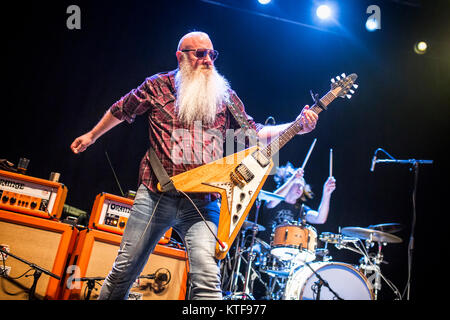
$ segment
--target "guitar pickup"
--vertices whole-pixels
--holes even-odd
[[[254,174],[243,164],[239,164],[236,168],[235,170],[247,183],[253,179],[254,178]]]
[[[258,150],[256,150],[256,151],[252,153],[253,158],[258,162],[261,167],[266,167],[270,162],[271,161]]]

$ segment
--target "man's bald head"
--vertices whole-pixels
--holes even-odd
[[[209,46],[203,48],[208,49],[213,49],[211,40],[210,39],[208,34],[204,32],[199,31],[196,31],[188,33],[181,38],[178,44],[177,51],[183,50],[186,49],[197,49],[196,45],[203,45],[207,44]]]

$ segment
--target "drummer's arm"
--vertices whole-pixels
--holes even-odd
[[[297,177],[298,178],[302,178],[304,173],[302,168],[299,168],[291,177],[287,179],[285,183],[273,192],[274,193],[283,197],[286,197],[293,184]],[[273,208],[279,204],[282,200],[273,200],[268,202],[267,201],[266,206],[269,208]]]
[[[295,179],[295,175],[292,175],[285,183],[273,192],[274,193],[283,197],[286,197]],[[268,201],[266,204],[267,208],[273,208],[279,204],[282,200],[271,200],[273,201]]]
[[[335,190],[336,186],[335,185],[335,181],[334,177],[329,177],[325,183],[323,189],[323,193],[321,201],[319,206],[318,211],[312,210],[308,211],[306,218],[308,222],[316,224],[324,224],[327,220],[330,206],[331,194]]]

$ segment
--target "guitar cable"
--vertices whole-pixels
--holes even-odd
[[[205,223],[207,227],[216,240],[219,244],[224,251],[226,249],[226,245],[220,240],[210,227],[207,222],[203,215],[195,204],[189,196],[184,192],[180,190],[176,190],[179,192],[183,194],[191,203],[197,211],[200,216]]]

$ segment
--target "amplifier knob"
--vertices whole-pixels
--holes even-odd
[[[33,210],[37,205],[37,204],[34,200],[33,202],[31,202],[30,206]]]
[[[122,221],[119,223],[119,227],[123,229],[125,227],[125,223],[126,222]]]
[[[9,199],[9,197],[5,195],[5,196],[2,197],[2,201],[5,202],[7,202]]]
[[[17,199],[13,197],[11,198],[10,199],[10,204],[15,204],[16,200]]]

